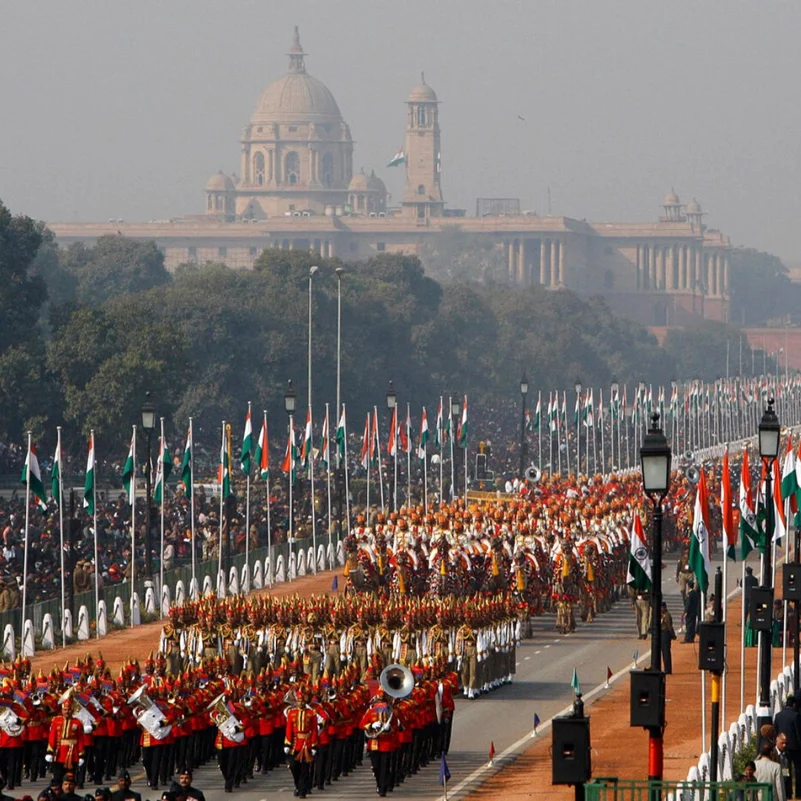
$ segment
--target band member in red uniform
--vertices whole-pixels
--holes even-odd
[[[54,779],[60,783],[66,770],[72,772],[83,765],[84,739],[84,732],[83,723],[73,716],[73,698],[69,695],[62,696],[61,713],[53,718],[49,731],[46,761],[52,763]]]
[[[367,748],[370,758],[379,796],[386,797],[388,791],[392,790],[394,786],[394,777],[392,773],[392,754],[398,746],[397,731],[397,725],[391,700],[385,693],[373,697],[370,705],[361,719],[360,728],[364,730],[367,740]]]
[[[316,712],[309,706],[310,694],[307,687],[301,685],[296,691],[297,705],[286,712],[286,722],[284,752],[290,757],[290,769],[293,776],[298,797],[305,798],[312,788],[312,771],[318,738],[318,726]]]

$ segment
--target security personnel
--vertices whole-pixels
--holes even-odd
[[[689,551],[686,547],[682,552],[676,567],[676,581],[679,585],[683,603],[686,602],[687,595],[689,591],[688,583],[693,580],[694,576],[692,568],[689,563]]]

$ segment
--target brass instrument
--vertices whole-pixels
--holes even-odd
[[[541,473],[540,469],[536,466],[532,464],[526,469],[524,474],[526,479],[531,483],[535,484],[539,483],[541,477]]]
[[[71,700],[72,704],[72,715],[83,724],[84,733],[91,734],[95,726],[95,720],[93,716],[74,695],[72,688],[68,688],[58,700],[59,707]]]
[[[208,705],[206,709],[211,712],[211,717],[218,729],[226,738],[235,742],[242,742],[244,739],[244,727],[237,717],[230,712],[225,703],[225,692],[218,696]]]
[[[2,707],[0,710],[0,727],[8,736],[13,737],[21,736],[24,730],[24,724],[17,714],[9,707]]]
[[[386,695],[396,699],[408,696],[412,691],[414,687],[414,678],[412,673],[408,668],[401,664],[390,664],[382,670],[379,680],[381,686]]]
[[[170,732],[172,728],[164,714],[146,693],[147,688],[144,684],[128,699],[127,704],[133,707],[133,712],[138,724],[153,737],[158,740],[164,739]]]

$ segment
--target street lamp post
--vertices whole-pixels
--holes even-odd
[[[151,438],[156,422],[156,410],[151,401],[151,394],[148,390],[146,398],[141,410],[142,427],[146,433],[146,463],[145,467],[146,487],[146,508],[145,523],[146,527],[145,538],[145,569],[146,579],[152,579],[152,564],[151,497],[152,492],[151,479]],[[136,555],[132,553],[131,557],[134,561]]]
[[[652,568],[651,639],[651,660],[650,671],[661,675],[661,613],[662,597],[661,574],[662,539],[662,504],[670,488],[671,450],[659,424],[659,413],[651,414],[651,426],[640,449],[640,456],[644,491],[653,504],[652,545],[651,564]],[[663,726],[649,726],[649,781],[661,781],[663,774]],[[664,696],[660,694],[660,720],[664,719]]]
[[[458,452],[458,444],[456,439],[461,410],[461,406],[458,395],[451,395],[450,400],[451,430],[452,478],[452,494],[454,501],[458,498],[458,475],[459,471],[456,468],[456,455]]]
[[[394,426],[394,430],[390,433],[391,440],[394,444],[393,448],[394,452],[393,456],[394,462],[394,474],[391,507],[393,511],[397,511],[397,493],[398,461],[397,456],[398,452],[396,411],[397,403],[397,394],[395,390],[393,381],[390,379],[386,395],[387,407],[390,413],[390,426]],[[379,466],[381,463],[380,452],[379,455]]]
[[[284,396],[285,411],[288,415],[288,433],[289,463],[290,467],[289,474],[289,496],[288,519],[288,539],[291,547],[294,531],[294,512],[293,508],[294,476],[294,469],[293,437],[294,415],[296,408],[297,395],[290,378]]]
[[[520,446],[520,455],[519,478],[522,483],[525,473],[525,466],[527,450],[527,445],[525,433],[526,403],[528,388],[528,380],[525,372],[520,381],[520,389],[522,402],[521,417]]]
[[[575,381],[576,403],[576,408],[577,412],[576,417],[576,476],[577,478],[581,473],[580,423],[581,411],[581,397],[582,385],[580,379],[577,377]],[[566,424],[566,437],[567,435],[568,428]]]
[[[763,589],[773,591],[773,567],[771,559],[771,546],[774,530],[774,519],[772,489],[772,472],[773,464],[779,453],[781,427],[774,409],[774,399],[770,397],[758,427],[759,453],[766,468],[765,481],[766,525],[765,545],[761,580]],[[772,632],[764,629],[760,632],[760,680],[758,717],[760,725],[771,722],[770,694],[772,652]]]

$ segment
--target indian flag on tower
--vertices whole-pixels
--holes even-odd
[[[406,160],[403,148],[400,148],[395,154],[388,163],[387,167],[393,167],[398,166],[405,163]]]
[[[32,493],[41,509],[46,509],[45,493],[35,447],[29,435],[29,448],[25,464],[22,472],[21,479],[22,483],[27,485]]]
[[[695,575],[700,591],[706,594],[709,584],[709,576],[712,569],[709,550],[709,523],[708,500],[705,476],[705,471],[701,468],[693,514],[692,536],[690,542],[689,563]]]

